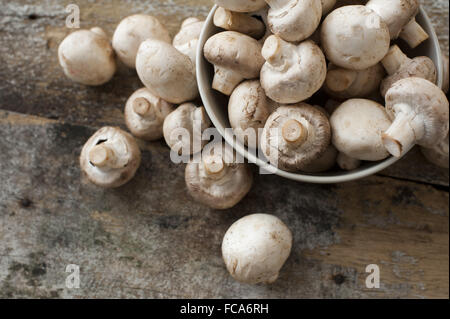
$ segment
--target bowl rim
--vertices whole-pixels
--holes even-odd
[[[206,42],[210,28],[213,27],[213,18],[218,6],[214,5],[206,19],[200,35],[197,49],[196,66],[196,72],[199,91],[202,100],[207,113],[213,124],[224,139],[226,143],[230,145],[237,151],[239,155],[244,156],[249,162],[257,165],[262,168],[269,169],[271,173],[292,180],[302,182],[320,184],[333,184],[353,181],[373,175],[385,169],[400,160],[402,158],[389,157],[381,162],[377,162],[368,167],[363,167],[356,170],[347,172],[343,171],[341,175],[332,175],[334,176],[295,173],[284,171],[262,160],[247,150],[246,146],[234,140],[234,136],[229,134],[221,124],[211,106],[210,95],[206,92],[213,89],[210,87],[208,88],[201,83],[207,83],[206,73],[202,67],[205,61],[203,53],[203,47]],[[437,63],[436,68],[438,72],[437,84],[441,89],[443,80],[442,75],[443,64],[441,51],[438,39],[433,26],[428,16],[421,5],[418,16],[422,19],[428,30],[430,30],[429,35],[429,39],[432,43],[432,47],[437,51]]]

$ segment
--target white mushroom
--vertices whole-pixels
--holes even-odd
[[[429,148],[421,147],[421,150],[426,159],[431,163],[437,166],[444,168],[449,168],[449,134],[447,134],[446,138],[439,143],[434,147],[433,148]]]
[[[122,186],[133,178],[140,165],[141,159],[141,154],[138,145],[132,136],[118,128],[110,127],[104,127],[98,131],[87,141],[82,150],[80,157],[80,163],[82,171],[86,174],[90,181],[99,186],[107,188],[113,188]]]
[[[384,70],[381,64],[380,63],[363,70],[351,70],[338,67],[330,64],[327,75],[324,87],[325,91],[331,96],[336,98],[345,99],[362,97],[366,97],[378,90],[381,82],[385,74]]]
[[[258,148],[259,142],[259,132],[263,129],[267,119],[272,112],[278,105],[267,97],[258,80],[250,80],[242,83],[235,89],[230,97],[228,108],[229,120],[234,133],[241,142],[250,147],[254,148]]]
[[[226,151],[223,147],[222,152],[210,154],[202,154],[201,162],[197,163],[192,161],[186,165],[185,180],[189,194],[198,202],[215,209],[221,210],[228,209],[238,204],[247,194],[250,190],[253,182],[253,178],[252,173],[248,165],[244,163],[235,163],[233,151]]]
[[[256,18],[255,18],[248,14],[236,12],[231,11],[224,8],[218,8],[215,13],[214,18],[214,25],[228,31],[234,31],[245,34],[254,38],[259,39],[265,34],[266,28],[263,22]]]
[[[384,147],[381,136],[384,131],[392,124],[383,106],[373,101],[364,99],[350,99],[340,105],[331,116],[330,122],[332,129],[332,143],[339,151],[354,159],[369,161],[378,161],[387,158],[389,154]]]
[[[188,56],[183,54],[176,49],[171,44],[157,40],[146,40],[141,45],[138,52],[136,60],[136,69],[139,77],[149,91],[167,101],[173,103],[177,104],[193,100],[198,96],[198,89],[196,79],[196,71],[194,65]]]
[[[266,0],[270,7],[268,18],[269,26],[272,32],[286,41],[293,42],[298,42],[306,39],[311,36],[318,27],[322,16],[322,5],[321,0],[304,0],[300,1],[296,0]]]
[[[397,39],[405,26],[416,16],[419,11],[419,7],[420,5],[419,0],[369,0],[365,6],[376,12],[387,25],[389,29],[391,39],[393,40]]]
[[[289,43],[274,35],[266,39],[262,50],[262,54],[266,61],[261,70],[261,83],[267,95],[273,100],[279,103],[295,103],[303,101],[310,97],[320,89],[324,82],[326,77],[326,60],[320,48],[313,41],[305,41],[297,45]]]
[[[148,89],[143,88],[136,91],[128,100],[125,107],[125,121],[128,128],[134,136],[151,141],[159,139],[163,136],[163,125],[165,118],[174,110],[174,106],[171,103],[167,102],[151,93]]]
[[[86,85],[96,86],[101,85],[111,80],[116,70],[116,65],[114,51],[106,35],[102,29],[97,27],[90,30],[80,30],[72,33],[65,38],[60,45],[58,51],[59,62],[66,76],[73,81]]]
[[[280,271],[290,254],[293,240],[291,231],[288,228],[280,219],[272,215],[264,214],[254,214],[242,218],[233,224],[227,231],[224,237],[222,245],[222,255],[227,269],[233,278],[240,282],[252,284],[262,283],[267,284],[273,283],[277,280]]]
[[[288,171],[295,171],[304,170],[310,164],[321,156],[329,146],[331,134],[330,124],[327,117],[323,112],[312,106],[305,103],[301,103],[296,105],[282,106],[278,108],[269,117],[265,125],[261,138],[261,148],[264,154],[269,160],[271,164],[280,169]]]
[[[210,127],[211,123],[205,111],[204,107],[197,107],[191,103],[184,103],[166,117],[163,124],[163,135],[168,146],[175,152],[180,155],[188,155],[198,153],[208,141],[203,140],[202,137],[204,130]]]
[[[411,59],[406,56],[397,45],[393,45],[382,61],[382,63],[389,75],[386,79],[383,80],[380,89],[381,94],[384,97],[389,89],[396,82],[401,79],[409,77],[420,77],[436,84],[437,76],[436,67],[431,59],[425,56],[421,56]]]
[[[173,46],[182,53],[186,55],[190,58],[194,65],[196,65],[196,57],[198,42],[204,23],[204,21],[201,21],[195,18],[189,18],[183,21],[180,31],[174,38],[173,41]]]
[[[386,109],[389,116],[393,121],[392,125],[383,134],[383,142],[387,150],[395,157],[401,157],[407,152],[416,144],[426,147],[432,148],[442,141],[448,133],[449,129],[449,103],[445,95],[436,85],[422,78],[411,77],[396,81],[386,94]]]
[[[236,86],[245,79],[253,79],[258,78],[261,68],[264,63],[264,59],[261,54],[261,44],[256,40],[246,35],[231,31],[227,31],[216,34],[208,39],[204,47],[204,54],[206,59],[214,65],[215,71],[212,88],[226,95],[230,95]]]
[[[341,153],[338,154],[337,159],[338,166],[343,170],[350,171],[354,170],[360,167],[361,165],[361,161],[350,157],[345,154],[341,152]]]
[[[112,42],[114,50],[122,62],[127,66],[131,68],[135,68],[136,56],[141,43],[148,39],[153,39],[163,41],[167,43],[171,43],[171,39],[169,33],[164,26],[160,23],[158,19],[150,15],[141,14],[137,14],[125,18],[120,22],[115,31]]]
[[[266,1],[264,0],[214,0],[215,4],[216,4],[220,7],[222,7],[235,12],[252,12],[257,11],[265,7],[266,5]]]
[[[387,26],[375,12],[364,6],[358,5],[354,6],[346,6],[336,9],[327,16],[322,24],[321,35],[321,44],[327,58],[334,64],[343,68],[355,70],[363,70],[375,65],[382,60],[389,50],[390,39],[389,30]]]

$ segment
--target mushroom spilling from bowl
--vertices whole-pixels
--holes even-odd
[[[237,150],[259,165],[269,163],[285,177],[305,175],[325,176],[330,173],[336,175],[385,162],[393,163],[418,144],[430,162],[443,166],[442,154],[448,159],[449,105],[444,91],[449,66],[441,67],[442,59],[438,48],[439,57],[417,56],[417,52],[427,53],[420,48],[429,45],[430,36],[416,20],[420,7],[419,0],[371,0],[362,5],[362,1],[288,0],[242,1],[215,1],[216,6],[205,24],[199,60],[213,67],[213,76],[207,68],[197,67],[197,74],[201,96],[212,121],[228,141],[227,136],[219,127],[231,128],[240,146],[233,142]],[[222,113],[228,102],[228,113]]]

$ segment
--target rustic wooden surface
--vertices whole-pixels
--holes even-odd
[[[350,183],[337,185],[313,185],[290,182],[275,176],[259,176],[255,170],[255,185],[250,194],[236,208],[223,212],[214,211],[192,202],[186,192],[183,179],[184,167],[171,164],[168,150],[163,142],[141,143],[144,160],[135,179],[119,190],[101,190],[82,180],[78,165],[78,156],[85,141],[96,129],[104,125],[123,125],[122,109],[127,97],[141,85],[135,73],[121,66],[113,81],[101,88],[87,88],[66,80],[57,64],[56,52],[58,44],[69,31],[64,26],[66,14],[63,8],[72,1],[0,1],[0,251],[0,297],[129,298],[214,298],[310,298],[319,297],[342,298],[416,298],[449,298],[449,278],[448,171],[425,164],[420,152],[414,151],[397,164],[376,176]],[[221,259],[220,246],[225,231],[237,218],[256,212],[276,214],[292,228],[295,241],[292,253],[275,284],[268,286],[238,284],[228,275]],[[102,26],[110,35],[121,18],[132,13],[147,12],[161,18],[173,36],[186,16],[205,17],[211,6],[210,0],[133,1],[113,0],[98,2],[79,0],[82,27]],[[422,1],[435,26],[444,50],[448,54],[448,0]],[[381,270],[381,289],[365,289],[365,266],[378,263]],[[81,289],[66,289],[67,264],[78,264],[81,268]]]

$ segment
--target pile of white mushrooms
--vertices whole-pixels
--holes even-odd
[[[286,171],[316,173],[328,171],[337,165],[345,170],[355,170],[364,161],[380,161],[391,155],[401,157],[415,145],[421,145],[426,158],[437,165],[448,167],[449,104],[446,96],[436,85],[436,68],[428,57],[407,57],[393,41],[400,37],[414,48],[429,37],[415,20],[419,5],[418,0],[371,0],[365,5],[347,5],[331,0],[214,0],[219,7],[214,16],[214,25],[225,30],[211,37],[203,47],[204,56],[215,68],[212,88],[229,97],[228,111],[230,123],[238,139],[248,146],[258,145],[271,163]],[[188,191],[193,199],[214,209],[228,209],[238,204],[249,192],[254,182],[249,164],[235,162],[235,152],[225,147],[211,148],[205,153],[207,142],[197,136],[212,125],[204,109],[200,106],[195,67],[198,42],[204,23],[196,18],[186,19],[173,40],[164,26],[152,15],[138,14],[124,18],[117,27],[111,42],[102,28],[76,31],[67,36],[59,46],[58,55],[61,66],[69,79],[84,85],[100,86],[112,79],[119,63],[135,70],[144,86],[129,97],[124,110],[125,123],[131,135],[118,127],[102,127],[87,141],[81,152],[80,163],[82,170],[91,182],[100,187],[111,188],[123,186],[134,177],[141,163],[141,153],[136,139],[154,141],[163,138],[173,152],[201,159],[186,165],[185,178]],[[241,219],[231,226],[223,240],[222,253],[227,268],[234,278],[245,283],[270,283],[275,281],[291,250],[292,234],[284,223],[273,215],[254,214]],[[328,100],[322,107],[313,102],[317,95],[326,95]],[[263,131],[252,140],[247,134],[248,129]],[[191,135],[180,135],[180,128]]]
[[[339,167],[343,170],[355,170],[365,161],[374,162],[384,160],[389,156],[402,157],[415,145],[421,146],[424,154],[432,163],[448,168],[449,105],[445,94],[436,86],[437,74],[433,61],[427,57],[408,57],[397,44],[404,43],[414,49],[428,39],[428,35],[415,20],[420,5],[418,0],[375,0],[365,1],[305,0],[225,1],[215,0],[220,7],[215,13],[214,24],[224,30],[209,38],[204,47],[204,56],[214,67],[213,89],[229,97],[228,112],[230,124],[239,140],[249,147],[260,148],[270,163],[280,169],[291,172],[320,173]],[[249,136],[257,133],[258,143],[249,143]],[[448,64],[445,70],[448,80]]]

